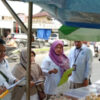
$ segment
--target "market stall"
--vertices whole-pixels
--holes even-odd
[[[30,100],[29,89],[29,84],[30,78],[29,80],[30,72],[30,62],[29,64],[30,58],[30,53],[29,53],[31,49],[31,40],[32,24],[32,2],[37,4],[44,8],[47,11],[53,16],[58,19],[58,20],[62,22],[62,24],[73,26],[83,27],[94,28],[100,28],[100,19],[99,21],[100,15],[100,3],[98,3],[98,0],[86,0],[84,3],[83,0],[11,0],[14,1],[24,1],[29,2],[29,23],[28,30],[21,21],[6,2],[8,0],[2,0],[2,1],[10,12],[20,25],[25,33],[28,33],[28,60],[27,77],[27,100]],[[85,97],[89,95],[91,95],[91,90],[93,94],[93,95],[97,96],[97,91],[99,86],[95,84],[84,88],[83,88],[72,90],[69,91],[65,93],[60,97],[64,97],[65,98],[61,100],[64,100],[66,98],[70,99],[68,100],[75,99],[79,99],[84,100]],[[98,98],[94,100],[100,100],[98,96]],[[93,89],[94,88],[93,92],[91,89]],[[89,3],[90,5],[90,6],[88,5]],[[88,100],[90,100],[89,97]],[[56,99],[54,100],[59,100],[57,99]],[[99,95],[99,92],[98,93]]]
[[[67,91],[62,94],[58,94],[54,96],[50,96],[52,97],[48,100],[100,100],[100,80],[96,82],[91,85],[90,85],[86,87],[79,88],[75,89],[71,89]]]

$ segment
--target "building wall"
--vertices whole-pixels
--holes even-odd
[[[43,29],[41,28],[46,29],[57,29],[62,25],[59,23],[55,23],[54,19],[53,21],[49,16],[42,16],[40,17],[33,17],[32,22],[32,28],[35,29],[39,29],[37,28]],[[8,28],[11,28],[11,33],[13,30],[13,26],[14,28],[13,23],[14,22],[15,22],[14,18],[11,16],[0,16],[0,24],[1,24],[0,28],[7,28],[8,25]],[[28,17],[24,15],[26,14],[20,14],[22,13],[18,14],[18,15],[22,21],[23,21],[26,26],[28,26]]]
[[[38,23],[47,24],[51,24],[52,22],[52,20],[50,18],[49,20],[47,16],[42,16],[44,17],[34,17],[33,19],[33,23]]]

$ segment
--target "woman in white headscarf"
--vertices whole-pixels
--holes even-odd
[[[31,51],[31,78],[32,80],[30,84],[32,88],[31,87],[30,92],[31,98],[30,96],[31,99],[29,100],[39,100],[38,97],[37,91],[36,87],[33,82],[40,80],[44,80],[44,77],[42,72],[41,69],[38,64],[35,63],[35,52],[33,51]],[[27,50],[25,49],[26,50],[22,50],[20,54],[20,63],[15,65],[14,69],[12,70],[12,74],[15,75],[16,78],[20,79],[24,77],[25,75],[26,77],[26,73],[27,61]],[[17,87],[19,88],[15,88],[15,90],[12,95],[12,100],[25,100],[26,96],[24,95],[26,95],[25,91],[25,87]]]

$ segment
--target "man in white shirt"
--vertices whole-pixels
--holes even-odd
[[[89,79],[91,72],[92,57],[91,52],[89,48],[85,48],[82,44],[82,41],[75,41],[75,47],[72,48],[70,52],[68,58],[69,56],[70,66],[70,67],[74,67],[74,71],[73,71],[71,76],[69,77],[70,87],[70,88],[74,89],[72,88],[77,88],[81,87],[86,86],[89,84]]]
[[[83,47],[89,48],[90,49],[90,53],[91,57],[90,57],[92,62],[93,62],[94,52],[94,47],[92,45],[91,46],[89,42],[85,41],[83,41]],[[90,77],[89,80],[89,85],[93,84],[92,83]],[[91,71],[90,71],[92,74],[92,63],[91,66]],[[91,73],[90,76],[91,78]]]
[[[0,40],[0,93],[4,92],[6,88],[8,88],[10,84],[12,84],[17,81],[16,79],[12,74],[9,68],[9,66],[7,60],[5,58],[6,49],[5,46],[5,41],[1,39]]]

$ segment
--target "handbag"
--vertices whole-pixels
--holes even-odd
[[[35,85],[36,87],[39,98],[39,100],[44,100],[45,97],[46,99],[46,95],[42,87],[40,86],[42,85]]]

